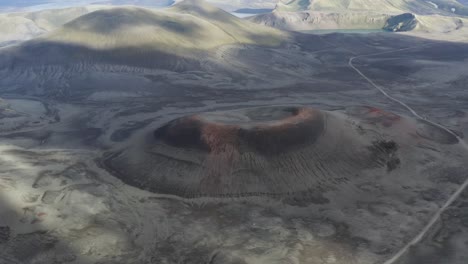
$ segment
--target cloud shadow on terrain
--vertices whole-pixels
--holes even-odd
[[[76,63],[91,64],[111,64],[150,68],[166,69],[176,71],[182,71],[199,66],[199,61],[197,60],[172,54],[158,50],[153,47],[123,47],[107,49],[104,50],[92,48],[82,45],[48,41],[46,42],[31,43],[15,50],[4,56],[8,57],[8,61],[3,61],[3,69],[7,69],[14,70],[18,67],[33,68],[37,66],[51,66],[55,65],[68,66]],[[203,50],[191,50],[192,54],[203,54]]]

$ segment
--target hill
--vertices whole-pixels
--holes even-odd
[[[279,46],[289,41],[290,34],[279,30],[255,24],[236,17],[203,1],[184,1],[166,9],[156,10],[134,7],[118,7],[98,10],[84,15],[71,21],[54,31],[17,45],[2,48],[0,52],[0,70],[4,87],[18,88],[18,83],[22,83],[21,88],[30,93],[70,98],[70,93],[84,95],[95,92],[97,87],[89,85],[89,78],[96,79],[102,87],[123,86],[122,75],[116,79],[115,72],[136,73],[151,77],[139,79],[142,85],[149,85],[151,78],[156,78],[166,86],[167,72],[176,73],[191,71],[198,72],[205,70],[206,85],[216,85],[217,82],[210,79],[215,73],[228,72],[233,75],[229,78],[238,78],[238,72],[246,68],[240,64],[233,67],[237,60],[236,50],[268,48]],[[131,84],[125,83],[126,87],[136,85],[136,80],[128,77]],[[285,72],[278,69],[278,79]],[[271,72],[273,69],[262,69],[256,71]],[[172,79],[182,79],[177,74]],[[33,84],[36,88],[28,89]]]
[[[96,11],[80,17],[66,24],[58,30],[47,36],[36,41],[72,44],[94,49],[137,48],[144,48],[148,50],[157,50],[172,53],[189,55],[190,50],[204,50],[227,44],[243,44],[276,45],[280,43],[283,34],[276,30],[256,25],[239,19],[222,10],[207,4],[203,1],[195,1],[191,0],[179,3],[170,8],[159,11],[135,7],[121,7]]]
[[[5,66],[10,67],[13,59],[15,66],[52,65],[59,65],[81,63],[97,63],[143,67],[161,67],[169,65],[178,64],[176,57],[181,57],[194,59],[205,57],[202,53],[213,48],[230,44],[246,44],[272,46],[279,45],[288,35],[275,29],[254,24],[236,17],[203,1],[194,1],[190,0],[179,3],[167,9],[157,11],[138,7],[119,7],[103,9],[92,12],[75,19],[50,33],[31,40],[11,49],[5,53],[2,62]]]
[[[173,5],[175,1],[169,0],[156,1],[142,0],[138,1],[117,0],[113,1],[102,2],[103,5],[89,5],[77,7],[59,8],[52,5],[47,9],[36,11],[25,11],[10,13],[0,13],[0,46],[3,46],[31,39],[55,30],[61,27],[65,24],[81,16],[95,11],[108,9],[114,7],[128,8],[132,6],[151,7],[165,7]],[[209,1],[218,6],[228,10],[237,10],[238,8],[247,7],[258,10],[254,8],[274,8],[275,4],[273,0],[259,1],[240,1],[228,2],[224,0]],[[206,9],[207,3],[198,2],[191,5],[198,5],[202,8]],[[181,0],[174,5],[187,5],[187,3],[183,4]],[[231,18],[226,13],[224,18]],[[176,11],[177,7],[172,10]]]

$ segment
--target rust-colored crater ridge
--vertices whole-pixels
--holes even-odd
[[[177,119],[158,129],[153,133],[156,140],[174,147],[183,148],[190,148],[214,154],[230,151],[234,156],[240,152],[252,151],[264,155],[276,155],[292,149],[313,143],[322,132],[324,128],[324,120],[321,112],[310,108],[288,107],[265,107],[232,111],[214,112],[194,115]]]

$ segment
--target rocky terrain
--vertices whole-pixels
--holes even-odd
[[[47,34],[0,50],[0,257],[0,263],[72,263],[76,264],[165,263],[256,264],[260,263],[413,264],[435,260],[450,264],[465,264],[466,218],[463,213],[466,197],[468,148],[466,137],[468,130],[467,84],[468,44],[461,42],[434,40],[393,33],[315,35],[281,31],[239,19],[202,1],[185,1],[165,10],[125,7],[101,9],[74,19]]]

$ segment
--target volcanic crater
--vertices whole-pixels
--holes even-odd
[[[320,111],[308,108],[286,107],[269,108],[248,109],[226,112],[217,112],[195,115],[178,119],[171,122],[155,131],[154,136],[156,140],[174,147],[197,149],[213,155],[221,155],[226,156],[225,162],[233,162],[239,159],[239,155],[248,152],[256,153],[267,156],[277,155],[289,150],[314,142],[324,130],[325,120]]]
[[[361,107],[339,111],[326,111],[300,106],[272,106],[202,113],[181,117],[164,124],[152,127],[130,142],[126,148],[115,151],[104,159],[103,165],[127,184],[156,193],[174,195],[185,198],[262,196],[281,197],[308,193],[321,194],[359,180],[360,176],[371,177],[383,177],[404,165],[411,166],[418,143],[429,140],[418,135],[419,126],[416,121],[395,115],[390,119],[384,114],[376,115],[372,108]]]

